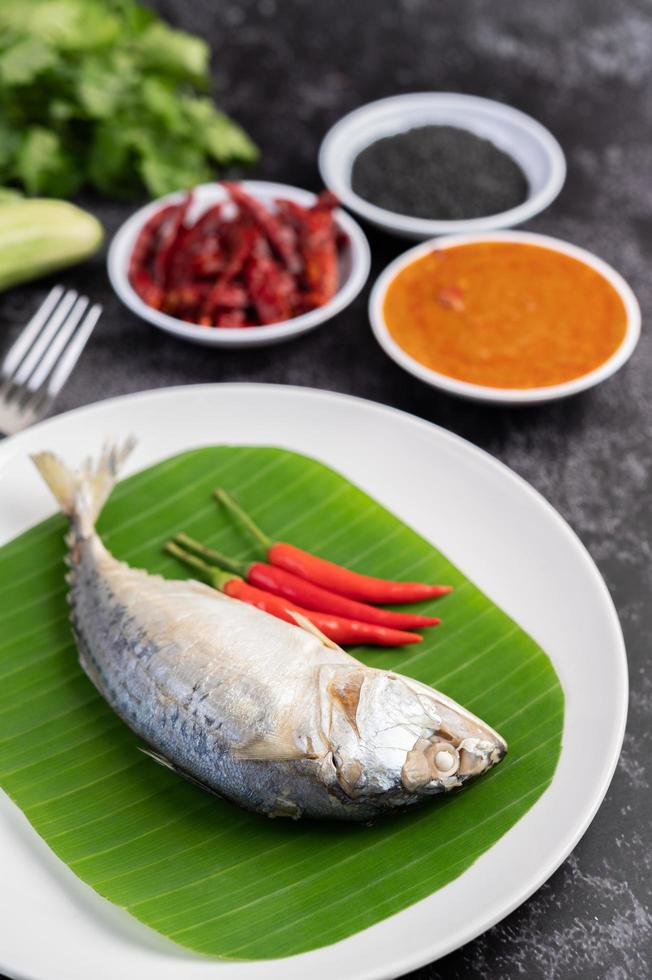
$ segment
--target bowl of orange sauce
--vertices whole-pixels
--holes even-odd
[[[594,386],[616,372],[632,354],[640,335],[641,313],[634,293],[619,273],[592,253],[556,238],[528,232],[496,232],[483,234],[453,235],[431,240],[407,251],[388,266],[375,283],[368,305],[373,332],[384,351],[398,364],[419,379],[455,395],[481,401],[514,404],[541,402],[566,397]]]

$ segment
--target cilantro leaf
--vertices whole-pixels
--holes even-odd
[[[105,193],[121,197],[136,194],[144,188],[153,196],[212,178],[215,166],[254,162],[258,151],[243,131],[206,96],[210,83],[208,68],[210,52],[204,40],[166,25],[151,9],[131,0],[0,0],[0,181],[17,183],[29,193],[68,196],[85,183]]]
[[[218,162],[226,164],[235,160],[247,162],[257,158],[257,149],[243,130],[223,113],[218,110],[209,98],[195,98],[186,100],[186,110],[193,126],[197,131],[207,152]]]
[[[147,141],[143,145],[138,167],[144,181],[156,197],[177,190],[190,187],[211,179],[211,172],[202,149],[174,139],[163,146],[159,142]]]
[[[48,44],[39,38],[34,37],[20,40],[6,48],[0,55],[0,79],[3,85],[22,85],[33,81],[42,71],[53,66],[57,60],[57,55]]]
[[[67,197],[79,187],[80,175],[75,167],[74,162],[62,146],[60,140],[52,131],[39,127],[32,127],[26,131],[18,149],[16,157],[16,175],[30,194]]]
[[[206,78],[210,53],[208,46],[203,40],[181,31],[168,28],[163,22],[151,23],[137,41],[137,48],[142,58],[143,65],[190,79],[201,80]]]

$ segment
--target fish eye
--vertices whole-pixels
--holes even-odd
[[[435,756],[435,764],[438,770],[445,773],[452,769],[456,762],[455,756],[450,752],[446,750],[439,750]]]

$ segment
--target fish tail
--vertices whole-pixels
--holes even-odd
[[[116,481],[120,467],[135,445],[135,440],[130,436],[122,446],[107,442],[97,462],[89,459],[77,470],[71,468],[52,452],[35,453],[31,457],[39,472],[55,497],[62,511],[70,520],[76,533],[84,539],[93,533],[96,520]]]

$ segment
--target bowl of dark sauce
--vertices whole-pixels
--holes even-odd
[[[512,227],[532,218],[554,200],[564,183],[566,167],[563,151],[554,136],[536,120],[515,108],[485,98],[453,93],[419,93],[397,96],[370,103],[350,113],[333,126],[322,142],[318,164],[325,184],[336,193],[344,205],[374,225],[401,237],[420,240],[444,234],[480,232]]]

